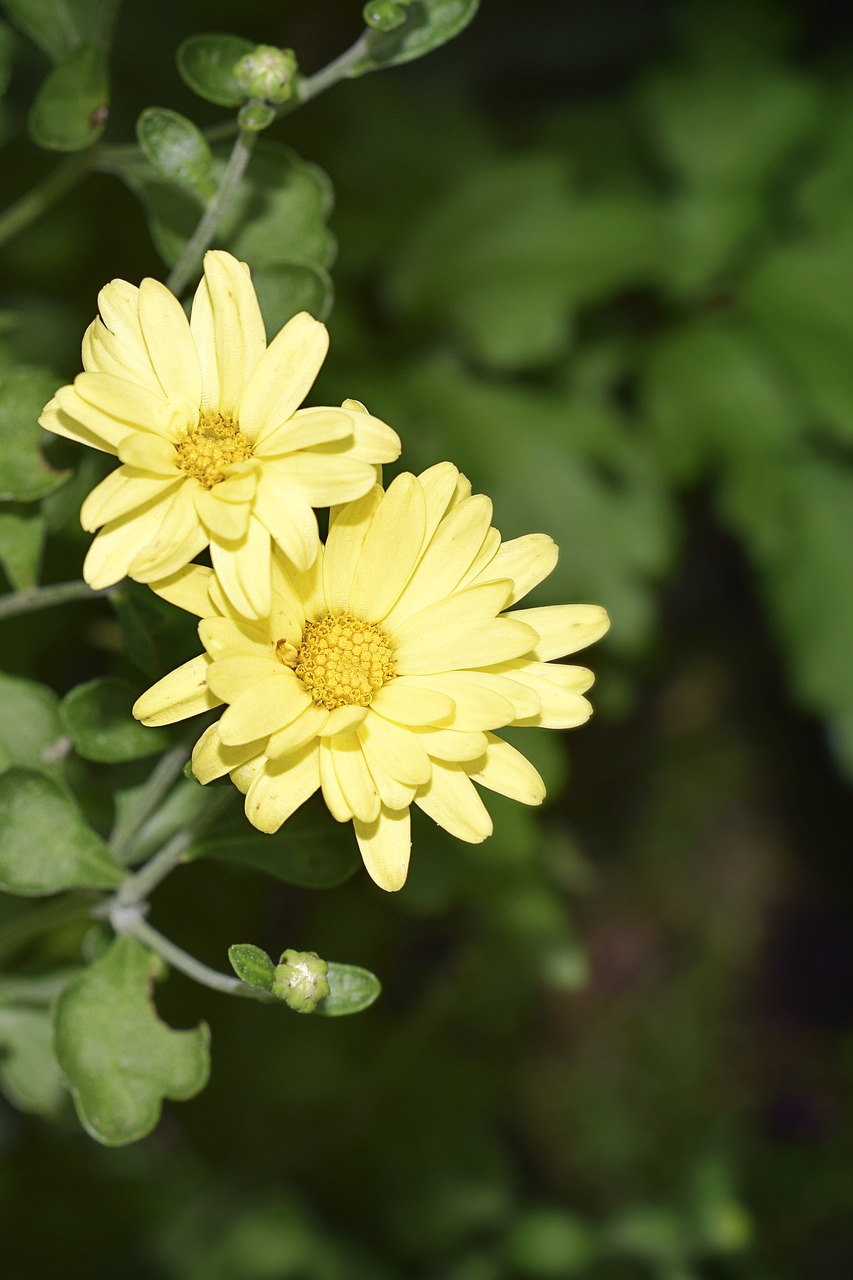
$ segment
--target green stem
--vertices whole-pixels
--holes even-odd
[[[299,82],[293,106],[301,105],[317,96],[343,79],[348,78],[353,68],[368,52],[370,32],[365,31],[353,45],[335,60],[310,77],[306,77]],[[287,104],[285,111],[294,108]]]
[[[230,789],[224,790],[210,799],[206,809],[188,822],[186,826],[176,834],[133,875],[126,879],[114,897],[121,906],[130,906],[145,902],[152,892],[184,859],[184,855],[202,830],[209,825],[232,798]]]
[[[59,584],[29,588],[0,597],[0,620],[23,613],[36,611],[77,600],[89,600],[113,594],[117,588],[109,588],[99,591],[94,591],[85,582],[76,581]]]
[[[162,756],[121,820],[117,821],[110,836],[109,847],[114,857],[120,861],[125,861],[137,834],[149,816],[165,797],[180,774],[190,754],[190,748],[186,742],[182,742]]]
[[[90,152],[84,151],[70,156],[43,179],[0,214],[0,246],[12,238],[35,220],[80,180],[90,165]]]
[[[272,995],[261,988],[252,987],[237,978],[222,973],[207,966],[183,950],[146,922],[137,906],[122,906],[116,903],[110,915],[110,921],[116,933],[133,936],[144,945],[161,956],[173,967],[195,981],[211,989],[231,995],[268,1002],[277,1003]]]
[[[204,253],[213,241],[222,219],[229,207],[243,177],[249,161],[257,134],[252,131],[241,130],[237,136],[217,189],[166,282],[167,287],[177,296],[181,295],[198,268]]]

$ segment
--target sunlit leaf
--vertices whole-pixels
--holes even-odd
[[[161,962],[132,937],[119,937],[107,953],[67,987],[56,1002],[55,1017],[57,1058],[70,1085],[79,1117],[89,1134],[106,1146],[119,1146],[141,1139],[157,1125],[164,1099],[186,1100],[205,1087],[209,1073],[208,1029],[203,1023],[193,1030],[174,1031],[160,1020],[151,1001],[151,984]]]
[[[203,200],[209,200],[216,188],[212,175],[213,158],[209,145],[200,130],[189,120],[175,111],[151,106],[142,112],[137,122],[136,131],[139,143],[151,164],[165,177],[195,190]]]
[[[82,150],[96,141],[105,127],[109,106],[109,90],[106,55],[102,46],[82,45],[52,71],[41,86],[29,115],[30,135],[36,144],[49,150],[68,151]]]
[[[244,56],[253,52],[256,46],[253,42],[237,36],[226,34],[200,34],[188,38],[178,47],[177,58],[178,70],[186,84],[199,96],[220,106],[239,106],[247,100],[248,94],[234,75],[234,67]]]
[[[367,50],[363,58],[356,64],[349,74],[354,76],[407,62],[426,55],[455,37],[469,24],[477,12],[480,0],[413,0],[405,8],[405,21],[391,31],[369,30],[366,40]]]
[[[163,747],[162,735],[145,727],[133,719],[130,709],[139,692],[122,678],[104,677],[74,687],[63,700],[60,713],[64,724],[74,743],[75,751],[85,759],[101,762],[127,761],[158,753]]]
[[[39,896],[74,887],[110,888],[121,883],[124,873],[112,858],[104,842],[84,820],[75,802],[64,788],[43,774],[14,766],[0,777],[0,886],[8,892],[25,896]]]

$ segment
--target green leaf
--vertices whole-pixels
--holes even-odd
[[[270,335],[276,334],[290,318],[299,312],[306,311],[319,320],[325,320],[331,312],[333,297],[333,287],[330,275],[323,267],[314,264],[285,263],[253,271],[252,276],[267,330]]]
[[[68,1096],[62,1082],[53,1047],[53,1027],[48,1009],[8,1005],[0,1008],[0,1087],[10,1102],[20,1110],[55,1119],[61,1112]]]
[[[77,151],[92,145],[102,133],[106,123],[109,106],[109,90],[106,55],[102,48],[92,45],[84,45],[77,49],[51,72],[41,86],[30,112],[28,121],[30,134],[36,144],[48,150]]]
[[[37,585],[41,563],[45,532],[45,519],[38,509],[12,504],[0,508],[0,561],[11,586],[16,590],[23,590]]]
[[[367,970],[358,966],[328,962],[328,970],[326,975],[330,988],[329,995],[320,1000],[313,1011],[317,1015],[333,1017],[357,1013],[367,1009],[377,999],[381,992],[381,984],[374,974]]]
[[[471,173],[414,223],[388,286],[392,303],[445,331],[449,326],[476,358],[498,368],[513,370],[558,359],[568,346],[572,313],[583,305],[605,299],[616,290],[657,280],[663,255],[663,225],[659,209],[647,199],[626,193],[582,198],[571,190],[564,156],[545,153],[490,162]]]
[[[271,991],[273,979],[274,965],[268,954],[260,948],[252,944],[233,944],[228,951],[228,957],[234,971],[241,980],[251,986]]]
[[[60,1066],[68,1080],[80,1120],[90,1135],[108,1147],[124,1145],[146,1136],[158,1123],[163,1099],[186,1100],[204,1088],[209,1076],[209,1033],[205,1023],[192,1030],[174,1031],[159,1019],[151,1000],[151,983],[160,966],[159,960],[132,937],[118,937],[108,952],[66,988],[57,1001],[55,1012],[56,1050]]]
[[[226,34],[203,34],[189,37],[179,46],[176,57],[179,73],[187,85],[202,98],[221,106],[239,106],[247,100],[248,95],[234,73],[234,68],[241,58],[255,50],[256,46],[253,42],[237,36]]]
[[[0,771],[4,771],[14,765],[24,766],[34,770],[51,770],[56,760],[61,758],[64,730],[59,714],[59,699],[49,688],[35,681],[0,673],[0,703],[4,711],[0,719]]]
[[[17,370],[0,375],[0,436],[4,442],[0,454],[0,501],[30,502],[40,499],[63,484],[69,473],[55,471],[46,462],[39,451],[38,442],[41,435],[38,419],[46,403],[56,390],[56,381],[50,374]]]
[[[61,62],[83,44],[107,44],[121,0],[2,0],[3,6],[16,25],[55,62]]]
[[[471,22],[479,6],[479,0],[414,0],[406,6],[405,22],[390,31],[369,30],[366,34],[367,53],[350,71],[350,76],[358,76],[373,71],[407,62],[426,55],[457,36]]]
[[[41,896],[74,887],[110,888],[120,885],[125,873],[112,858],[105,843],[86,823],[70,794],[56,782],[32,770],[14,766],[0,777],[0,886],[8,892],[25,896]]]
[[[194,190],[207,202],[217,189],[212,174],[213,157],[208,143],[201,131],[187,118],[174,111],[151,106],[142,112],[137,122],[136,131],[141,148],[150,162],[162,175]]]
[[[306,888],[333,888],[345,882],[356,871],[360,861],[356,844],[348,831],[342,832],[328,818],[328,814],[310,802],[290,818],[280,831],[273,835],[265,835],[247,828],[243,814],[239,814],[240,834],[201,837],[188,851],[187,859],[208,857],[265,872],[284,882]]]
[[[132,719],[131,708],[139,692],[126,681],[112,677],[103,677],[75,687],[64,698],[60,710],[61,717],[79,755],[88,760],[108,763],[139,759],[160,752],[163,747],[162,735]]]

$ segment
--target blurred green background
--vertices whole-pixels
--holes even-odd
[[[575,735],[519,737],[550,785],[542,814],[489,797],[496,835],[473,848],[417,823],[411,880],[399,896],[383,896],[362,874],[322,895],[213,862],[181,868],[157,893],[153,922],[218,968],[231,942],[304,947],[372,969],[384,983],[380,1002],[356,1018],[324,1022],[217,996],[174,976],[157,991],[162,1015],[175,1026],[211,1023],[213,1080],[195,1101],[167,1108],[158,1131],[130,1149],[98,1149],[63,1108],[54,1127],[10,1104],[0,1109],[0,1223],[6,1280],[67,1273],[132,1280],[494,1280],[577,1276],[597,1280],[848,1280],[853,1273],[853,951],[850,844],[853,813],[853,23],[824,4],[541,0],[487,0],[464,35],[423,61],[337,87],[269,132],[326,173],[334,186],[331,353],[313,399],[356,396],[400,431],[411,470],[449,456],[492,498],[504,537],[542,529],[561,544],[561,563],[536,600],[604,603],[614,628],[587,658],[597,673],[595,721]],[[165,274],[137,199],[113,173],[94,173],[0,252],[0,369],[37,365],[64,382],[78,370],[80,337],[105,280]],[[207,127],[228,113],[192,97],[175,70],[174,51],[183,37],[212,29],[295,48],[306,71],[319,69],[359,34],[360,10],[348,0],[145,2],[119,14],[112,63],[114,101],[104,144],[128,143],[144,106],[171,106]],[[3,623],[4,668],[45,681],[59,694],[93,675],[119,672],[144,687],[153,674],[132,667],[108,605],[83,605]],[[57,163],[26,140],[25,115],[48,65],[17,33],[2,120],[6,204]],[[71,519],[95,472],[87,459],[82,477],[56,492],[42,580],[76,578],[87,541]],[[191,625],[157,638],[154,675],[195,652]],[[52,934],[52,961],[80,954],[77,926]],[[79,452],[58,442],[49,451],[56,464],[78,465]],[[13,934],[0,953],[35,962]],[[0,559],[10,567],[0,510]]]

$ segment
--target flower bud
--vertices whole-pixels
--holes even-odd
[[[313,952],[301,952],[289,949],[282,953],[279,965],[273,970],[272,991],[277,998],[282,1000],[294,1011],[302,1013],[314,1012],[319,1001],[329,995],[329,984],[327,978],[328,964]]]
[[[397,0],[369,0],[363,10],[363,19],[368,27],[384,32],[391,31],[403,24],[406,18],[405,6]]]
[[[295,53],[291,50],[268,45],[258,45],[252,52],[247,54],[235,64],[234,73],[241,86],[251,98],[277,104],[284,103],[292,97],[298,76],[298,67]]]

